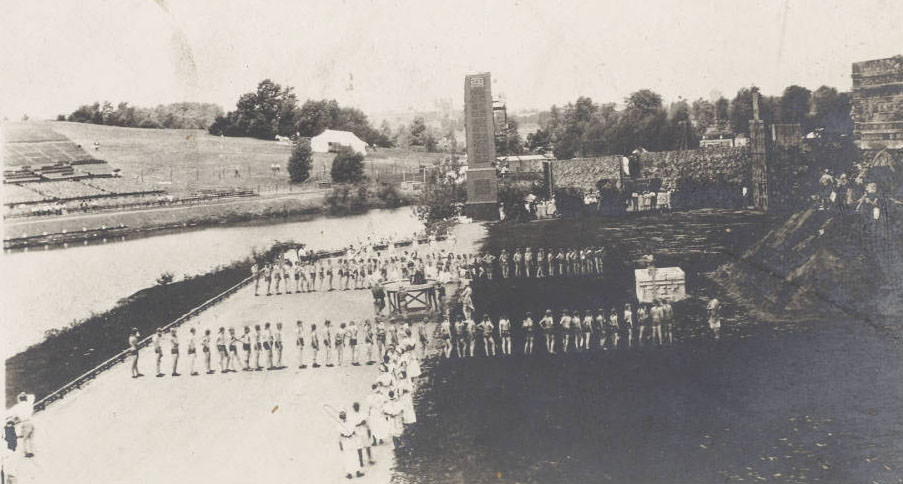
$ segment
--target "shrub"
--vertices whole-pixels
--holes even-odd
[[[360,213],[366,210],[368,197],[368,191],[366,185],[361,184],[355,185],[344,185],[335,186],[326,197],[326,211],[331,215],[343,215],[355,213]]]
[[[312,166],[312,151],[308,140],[304,139],[295,142],[288,163],[287,169],[292,183],[300,183],[305,181],[309,178]]]
[[[337,154],[332,163],[331,174],[332,180],[337,183],[358,183],[364,180],[363,156],[349,148],[342,148]]]
[[[173,282],[174,278],[174,274],[170,272],[163,272],[156,280],[157,285],[164,286],[169,284]]]
[[[385,208],[396,208],[406,204],[409,200],[404,196],[402,194],[395,185],[387,183],[382,183],[377,187],[376,196]]]

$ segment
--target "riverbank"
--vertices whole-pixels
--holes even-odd
[[[125,238],[140,237],[181,230],[234,225],[251,222],[258,223],[273,223],[293,221],[323,213],[325,191],[317,190],[310,192],[225,201],[201,205],[151,208],[118,212],[103,212],[59,217],[4,221],[4,247],[9,249],[20,248],[19,239],[44,234],[67,234],[47,242],[55,245],[89,243],[93,239],[80,239],[83,229],[94,230],[103,227],[109,229],[118,228],[109,241]],[[30,246],[44,247],[40,240]]]
[[[48,331],[45,339],[6,360],[6,404],[11,406],[17,393],[26,390],[40,399],[127,348],[128,335],[131,328],[137,328],[143,337],[151,335],[156,329],[178,318],[197,306],[239,283],[248,276],[251,262],[247,259],[200,275],[163,285],[158,285],[139,291],[124,299],[111,310],[73,323],[61,329]]]

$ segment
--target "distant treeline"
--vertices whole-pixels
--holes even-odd
[[[660,95],[648,89],[636,91],[625,99],[623,107],[619,109],[614,103],[598,104],[588,97],[579,97],[576,101],[563,106],[552,106],[550,110],[529,118],[541,125],[537,131],[528,135],[522,147],[527,151],[538,152],[553,151],[558,159],[615,154],[627,154],[639,147],[652,151],[678,150],[697,147],[701,138],[710,130],[732,136],[749,132],[749,120],[753,118],[752,98],[756,87],[740,89],[732,100],[722,97],[713,101],[698,99],[691,102],[683,100],[665,105]],[[813,92],[801,86],[792,85],[786,88],[780,96],[760,96],[760,117],[766,124],[779,123],[799,123],[804,134],[815,130],[828,137],[848,136],[852,134],[850,95],[824,85]],[[504,154],[517,154],[519,139],[508,140]]]
[[[223,114],[222,108],[214,104],[205,103],[185,102],[160,105],[154,108],[146,108],[131,106],[126,102],[121,102],[115,107],[108,101],[83,105],[67,116],[60,114],[56,120],[126,127],[149,128],[198,129],[207,129],[217,117]]]
[[[358,109],[340,106],[335,100],[308,100],[300,107],[292,86],[283,86],[268,79],[259,82],[256,90],[241,95],[234,110],[217,117],[208,129],[211,134],[218,135],[251,137],[268,140],[274,139],[276,135],[309,137],[316,136],[326,129],[350,131],[369,144],[384,147],[392,146],[391,133],[385,126],[378,130],[373,127],[365,114]]]

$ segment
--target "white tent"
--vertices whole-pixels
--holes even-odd
[[[311,139],[311,148],[313,152],[323,153],[336,151],[342,146],[346,146],[358,153],[365,155],[367,143],[357,137],[354,133],[347,131],[331,130],[327,129],[319,135],[315,136]]]

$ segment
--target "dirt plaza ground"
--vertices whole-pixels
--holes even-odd
[[[297,369],[297,355],[293,346],[295,319],[311,322],[329,318],[336,322],[373,316],[369,290],[255,297],[250,286],[179,329],[185,339],[189,327],[210,328],[281,321],[287,325],[285,362],[289,367],[283,370],[190,376],[184,354],[180,363],[181,376],[155,378],[152,348],[142,349],[138,363],[145,377],[131,379],[128,365],[123,363],[35,417],[37,456],[22,467],[23,482],[124,483],[184,482],[187,477],[203,477],[205,482],[232,483],[344,482],[335,423],[323,412],[323,403],[347,408],[355,400],[362,401],[378,374],[375,366]],[[366,477],[355,482],[388,482],[393,454],[387,445],[377,449],[378,464],[369,468]]]

